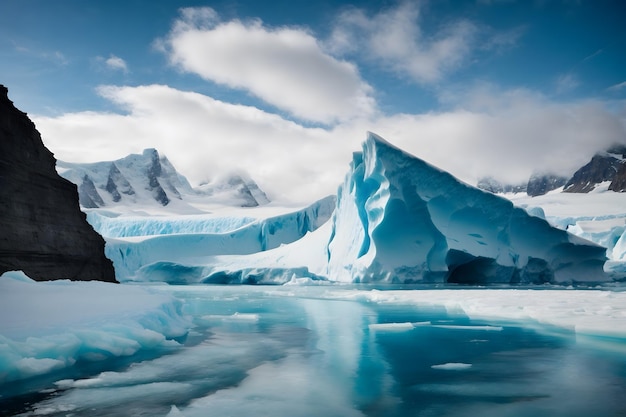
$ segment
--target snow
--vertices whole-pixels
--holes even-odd
[[[152,292],[149,288],[131,287],[99,282],[80,282],[58,281],[37,283],[28,279],[23,273],[13,271],[0,275],[0,382],[22,379],[69,367],[80,361],[99,361],[110,357],[129,356],[143,350],[153,350],[177,344],[173,339],[185,336],[191,323],[181,313],[179,303],[169,296]]]

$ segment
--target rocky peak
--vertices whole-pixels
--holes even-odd
[[[156,149],[151,148],[143,150],[143,157],[149,161],[147,166],[146,173],[148,179],[149,189],[152,193],[153,198],[162,205],[165,206],[169,204],[170,200],[158,179],[162,173],[162,167],[160,162],[159,155]]]
[[[620,167],[608,188],[609,190],[617,192],[626,192],[626,163],[622,163]]]
[[[529,196],[538,196],[543,195],[549,192],[565,185],[568,178],[557,175],[551,174],[533,174],[530,178],[526,187],[526,191]]]
[[[477,187],[484,190],[495,194],[502,193],[517,193],[526,191],[526,184],[504,184],[497,180],[492,177],[485,177],[480,179],[477,184]]]
[[[587,193],[593,190],[600,183],[609,181],[613,181],[622,164],[622,160],[615,157],[608,153],[596,154],[589,163],[585,165],[575,172],[572,177],[568,181],[564,188],[564,192],[575,193]]]

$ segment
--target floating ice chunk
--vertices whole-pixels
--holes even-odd
[[[466,325],[434,325],[431,327],[440,328],[451,330],[459,330],[482,331],[501,331],[504,329],[499,326],[490,326],[470,325],[464,326]]]
[[[440,364],[431,366],[432,369],[445,370],[451,370],[455,371],[466,370],[472,367],[472,364],[462,363],[455,363],[451,362],[451,363]]]
[[[11,279],[17,281],[27,282],[31,283],[36,282],[30,278],[22,271],[8,271],[1,275],[1,279]]]
[[[232,321],[240,321],[257,322],[259,319],[259,315],[250,313],[239,313],[237,312],[231,315],[208,315],[202,316],[202,320],[212,321],[210,320]]]
[[[369,327],[370,330],[378,331],[395,332],[400,332],[412,330],[415,328],[414,324],[409,322],[405,322],[401,323],[380,323],[370,324]]]
[[[95,361],[118,356],[129,356],[139,351],[177,345],[174,339],[184,336],[192,324],[182,313],[180,302],[169,295],[151,292],[149,288],[131,287],[99,282],[74,282],[64,281],[44,282],[24,281],[22,275],[11,272],[0,275],[0,382],[4,382],[26,378],[71,366],[78,361]]]

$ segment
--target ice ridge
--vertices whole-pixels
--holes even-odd
[[[211,220],[202,220],[198,228],[191,224],[183,222],[167,224],[167,230],[171,233],[153,236],[139,236],[139,238],[107,238],[106,255],[113,261],[118,279],[122,281],[137,280],[153,280],[149,275],[161,276],[162,280],[179,282],[175,275],[193,275],[192,281],[202,280],[202,265],[206,263],[208,258],[220,255],[246,255],[270,250],[296,241],[308,233],[317,229],[331,217],[335,204],[335,196],[329,196],[301,210],[277,216],[245,223],[238,228],[229,230],[227,226],[236,224],[216,218],[215,232],[211,232]],[[134,232],[123,226],[117,230],[114,225],[116,217],[101,223],[102,228],[124,234]],[[149,222],[145,228],[154,230],[162,226],[158,223]],[[90,220],[102,221],[102,217],[90,216]],[[138,227],[137,235],[142,235],[142,227]],[[178,231],[171,227],[180,227]],[[198,229],[200,233],[191,233]],[[101,227],[96,224],[96,229]],[[120,221],[125,222],[122,217]]]

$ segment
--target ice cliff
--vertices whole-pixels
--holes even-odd
[[[363,145],[363,151],[354,154],[351,169],[339,191],[328,250],[328,276],[334,280],[364,282],[380,281],[391,282],[509,283],[527,283],[597,281],[606,279],[602,268],[606,258],[604,248],[549,225],[545,220],[530,215],[507,200],[462,183],[451,175],[391,145],[371,132]]]
[[[118,279],[122,281],[136,280],[147,281],[164,281],[172,283],[211,282],[212,278],[207,275],[205,266],[211,257],[222,255],[244,255],[267,251],[297,241],[308,233],[316,230],[331,217],[335,204],[335,196],[329,196],[301,210],[260,220],[249,218],[238,219],[229,218],[208,218],[187,216],[185,221],[171,219],[135,218],[129,222],[127,218],[105,218],[95,213],[90,213],[90,220],[96,229],[107,237],[106,253],[113,261]]]

